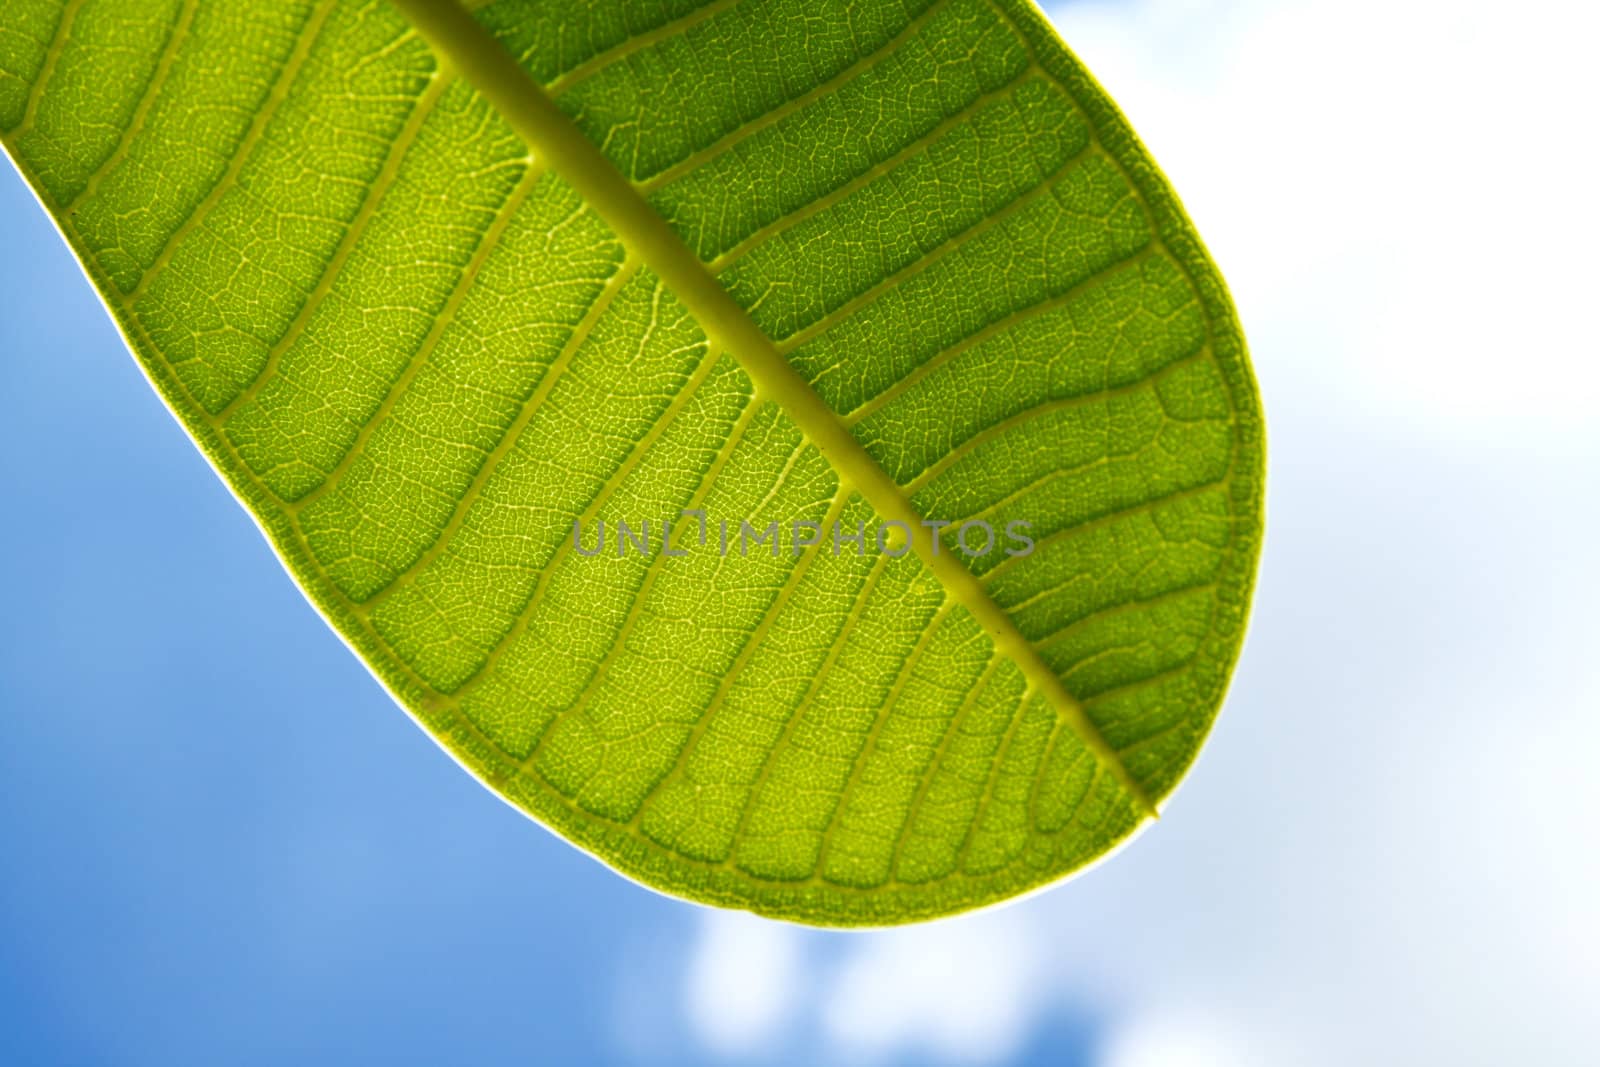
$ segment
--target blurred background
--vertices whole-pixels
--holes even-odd
[[[698,908],[635,887],[525,819],[468,778],[403,715],[304,601],[260,535],[148,388],[63,245],[9,166],[0,168],[0,591],[0,1063],[405,1063],[1246,1065],[1593,1063],[1600,1052],[1600,771],[1600,418],[1594,66],[1576,4],[1370,0],[1086,0],[1047,8],[1066,39],[1124,108],[1178,189],[1232,285],[1253,349],[1270,423],[1269,527],[1251,635],[1212,742],[1162,820],[1110,863],[1022,903],[891,933],[826,933]]]

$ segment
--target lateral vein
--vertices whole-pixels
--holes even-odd
[[[178,17],[164,44],[155,69],[147,82],[127,127],[110,155],[99,164],[76,195],[61,208],[62,215],[70,215],[76,206],[93,195],[100,183],[127,155],[135,139],[144,129],[149,113],[167,79],[181,45],[187,38],[199,0],[185,0]]]
[[[325,0],[307,18],[288,57],[231,157],[228,165],[204,198],[165,240],[162,247],[131,289],[120,290],[120,300],[125,307],[133,307],[165,267],[183,238],[201,223],[228,189],[232,187],[278,108],[288,95],[335,6],[332,0]]]
[[[369,188],[357,212],[290,325],[270,350],[265,364],[254,379],[213,417],[221,424],[257,395],[266,384],[278,375],[283,356],[291,350],[336,285],[345,265],[361,240],[385,197],[398,179],[404,157],[415,142],[420,130],[451,81],[451,74],[438,70],[415,105],[392,145],[382,167]]]
[[[561,351],[545,370],[529,395],[521,403],[518,413],[494,447],[488,452],[442,530],[414,562],[358,606],[368,615],[395,590],[437,558],[466,520],[466,516],[501,461],[515,446],[523,431],[535,416],[588,337],[594,325],[605,313],[616,295],[637,273],[638,263],[629,261],[620,265],[607,280],[569,336]]]
[[[380,405],[363,424],[352,444],[320,484],[290,504],[290,509],[298,513],[339,484],[347,471],[364,452],[371,438],[431,357],[497,245],[500,238],[545,171],[538,162],[528,161],[514,186],[496,210],[493,219],[484,232],[430,330],[408,360],[400,375],[393,381]]]
[[[22,118],[15,130],[8,135],[14,140],[33,128],[39,103],[71,36],[72,25],[79,10],[83,5],[84,0],[69,0],[54,31],[38,76],[30,87]]]
[[[729,130],[717,140],[658,173],[635,183],[647,195],[728,152],[741,143],[824,97],[836,92],[840,87],[875,67],[917,33],[944,8],[949,0],[936,0],[928,8],[907,23],[899,32],[828,79],[802,94]]]

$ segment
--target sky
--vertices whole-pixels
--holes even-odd
[[[0,167],[0,590],[0,1062],[129,1065],[462,1062],[636,1064],[1050,1064],[1054,1067],[1589,1063],[1600,1046],[1599,777],[1600,591],[1600,348],[1595,327],[1593,76],[1578,6],[1401,0],[1081,0],[1048,8],[1069,43],[1119,102],[1180,193],[1233,288],[1261,381],[1269,424],[1268,528],[1251,632],[1217,730],[1161,821],[1110,861],[1048,892],[962,918],[886,932],[820,932],[669,900],[624,880],[512,810],[457,768],[397,707],[305,602],[263,539],[151,391],[48,221],[9,168]]]

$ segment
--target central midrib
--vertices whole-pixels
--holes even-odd
[[[1138,808],[1153,818],[1156,808],[1073,696],[974,575],[950,552],[937,550],[935,538],[900,487],[867,452],[843,422],[792,367],[773,342],[628,180],[557,106],[547,91],[454,0],[392,0],[442,58],[482,95],[557,174],[573,186],[646,265],[656,272],[689,310],[710,339],[736,358],[753,380],[758,393],[775,401],[832,465],[844,482],[861,494],[883,520],[901,522],[911,533],[912,548],[949,594],[980,623],[1000,651],[1015,663],[1031,686],[1048,699],[1064,722],[1114,775]]]

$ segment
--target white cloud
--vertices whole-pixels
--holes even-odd
[[[918,927],[864,934],[825,986],[820,1006],[823,1033],[838,1052],[851,1058],[874,1060],[911,1053],[957,1063],[1000,1063],[1021,1047],[1045,998],[1041,983],[1043,968],[1030,943],[1026,925],[1010,908]]]
[[[1401,419],[1423,418],[1453,437],[1570,436],[1585,431],[1600,395],[1600,349],[1589,316],[1600,216],[1584,207],[1600,152],[1587,135],[1583,102],[1593,96],[1585,31],[1562,0],[1535,0],[1519,5],[1416,0],[1241,0],[1140,0],[1134,3],[1055,4],[1052,12],[1065,37],[1124,108],[1185,201],[1234,288],[1262,375],[1310,374],[1351,403]],[[1308,367],[1305,348],[1331,336],[1339,342],[1332,365]]]
[[[1186,1013],[1139,1015],[1114,1031],[1101,1056],[1102,1067],[1273,1067],[1294,1061],[1267,1057],[1258,1037],[1244,1040],[1220,1024],[1215,1016],[1191,1011]]]
[[[684,989],[686,1016],[702,1044],[721,1056],[744,1056],[778,1041],[793,1017],[805,990],[800,931],[794,927],[764,920],[749,914],[703,910],[698,938],[690,961]]]

